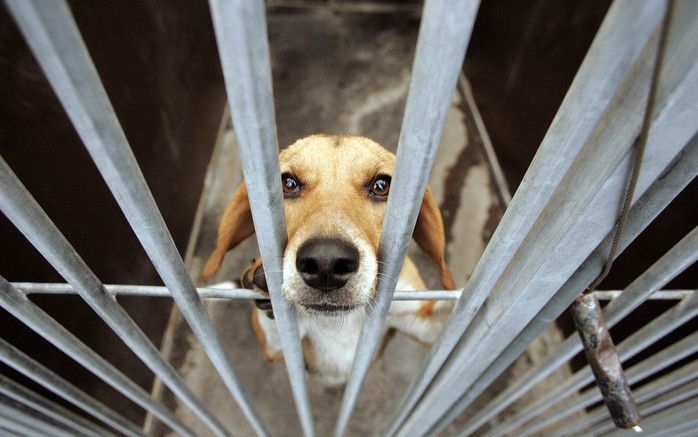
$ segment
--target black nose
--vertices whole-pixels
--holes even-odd
[[[357,248],[348,242],[334,238],[311,239],[304,243],[297,252],[296,267],[306,284],[314,288],[326,291],[332,291],[345,285],[358,269],[359,261],[359,254]]]

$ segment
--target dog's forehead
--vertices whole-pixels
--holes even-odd
[[[281,170],[296,173],[302,173],[309,177],[314,177],[329,173],[336,178],[343,175],[362,177],[379,173],[391,173],[394,166],[395,158],[393,154],[377,143],[365,137],[342,135],[314,135],[299,140],[282,151],[280,155]]]

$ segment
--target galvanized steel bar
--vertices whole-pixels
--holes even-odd
[[[698,380],[695,380],[698,370],[693,366],[692,375],[682,375],[684,382],[673,381],[667,381],[663,378],[658,379],[657,381],[661,380],[666,384],[656,390],[657,394],[649,393],[645,396],[647,400],[639,406],[644,417],[648,417],[655,413],[662,411],[685,400],[693,398],[698,395]],[[599,416],[595,410],[587,414],[594,417],[597,421],[601,420],[601,422],[591,427],[584,428],[594,435],[601,435],[614,429],[613,425],[609,425],[604,419],[603,415]],[[646,387],[642,386],[638,392]],[[690,365],[686,365],[681,370]],[[669,376],[677,372],[672,372]],[[671,390],[665,387],[671,387]],[[692,364],[696,364],[695,360]]]
[[[15,425],[14,429],[20,432],[27,432],[33,437],[37,436],[48,437],[73,437],[77,435],[82,437],[85,434],[81,434],[72,429],[68,430],[63,424],[58,423],[39,412],[23,404],[3,395],[0,395],[0,424],[3,419]]]
[[[405,111],[398,143],[396,164],[392,177],[392,187],[384,220],[380,243],[382,269],[374,299],[366,309],[366,316],[359,339],[350,377],[346,386],[334,434],[339,437],[344,434],[365,378],[380,342],[381,333],[407,249],[412,235],[441,136],[447,113],[450,107],[479,4],[479,0],[425,0]]]
[[[586,286],[596,277],[603,267],[610,247],[611,239],[610,234],[585,261],[575,273],[497,359],[488,368],[449,411],[441,422],[434,429],[442,429],[466,408],[503,372],[523,353],[530,343],[564,311],[579,293]],[[683,151],[667,168],[630,210],[625,230],[618,244],[618,253],[621,253],[698,174],[698,135],[695,135]],[[579,349],[572,350],[580,345],[575,341],[569,340],[569,345],[560,345],[554,353],[507,389],[509,397],[498,396],[484,409],[467,422],[463,430],[464,435],[472,431],[476,421],[481,421],[485,415],[493,416],[492,412],[496,409],[503,410],[509,400],[513,401],[535,384],[547,376],[573,356]],[[691,290],[681,298],[695,292]]]
[[[229,288],[226,283],[226,287],[196,287],[197,292],[202,299],[266,299],[269,297],[252,289],[238,288]],[[430,300],[445,301],[458,300],[463,289],[453,290],[396,290],[393,296],[393,301],[426,301]],[[105,289],[110,295],[119,296],[172,297],[166,287],[145,285],[104,284]],[[50,295],[71,294],[78,294],[70,284],[58,283],[12,282],[13,286],[25,294],[46,294]],[[651,300],[679,300],[697,291],[685,289],[665,289],[656,291],[646,299]],[[613,300],[623,293],[623,290],[598,290],[594,292],[599,300]]]
[[[72,430],[77,433],[95,437],[106,436],[115,436],[114,434],[92,422],[78,415],[56,403],[43,397],[12,380],[4,375],[0,374],[0,393],[14,400],[31,408],[63,425],[68,429]]]
[[[197,294],[179,254],[137,163],[67,5],[64,0],[5,0],[8,6],[53,88],[95,163],[159,274],[226,385],[258,435],[266,435],[263,426],[242,387],[230,360],[202,303]]]
[[[282,274],[282,257],[287,238],[281,188],[269,49],[266,28],[265,6],[263,0],[209,0],[219,53],[247,191],[261,257],[264,261],[266,278],[293,396],[304,435],[308,437],[315,435],[310,401],[306,382],[305,367],[294,306],[281,296]]]
[[[640,406],[641,414],[647,416],[668,406],[698,394],[698,361],[693,361],[638,388],[633,392],[637,402]],[[564,427],[560,427],[554,434],[557,437],[572,437],[583,431],[588,431],[597,435],[601,433],[600,429],[591,430],[591,427],[602,421],[598,428],[609,426],[606,430],[610,430],[615,427],[606,420],[609,416],[608,411],[604,405],[590,411],[573,423],[565,423]]]
[[[93,351],[56,321],[0,276],[0,306],[80,364],[140,406],[150,411],[175,431],[185,436],[193,436],[192,431],[182,423],[166,408],[154,400],[139,386],[104,359]]]
[[[626,373],[629,384],[635,384],[652,375],[674,364],[698,351],[698,332],[690,336],[651,356],[627,369]],[[534,434],[574,413],[592,405],[602,399],[599,389],[594,385],[589,389],[567,402],[547,411],[543,417],[537,418],[535,422],[516,430],[517,436],[524,437]]]
[[[643,327],[624,340],[617,348],[619,355],[623,361],[633,356],[646,347],[669,333],[698,314],[698,295],[694,295],[683,300]],[[500,436],[515,430],[519,433],[523,433],[526,428],[524,424],[533,418],[549,409],[553,405],[563,400],[592,381],[594,377],[587,365],[554,389],[528,406],[506,421],[499,424],[489,432],[486,436]]]
[[[203,420],[216,435],[224,437],[229,435],[223,426],[200,402],[173,368],[163,357],[145,334],[110,293],[106,291],[103,285],[18,179],[4,160],[0,156],[0,209],[31,243],[121,339],[173,392]]]
[[[133,437],[140,437],[144,435],[140,428],[114,411],[110,408],[82,391],[64,379],[2,339],[0,339],[0,360],[9,366],[56,394],[71,402],[126,435]]]
[[[695,432],[698,427],[698,410],[695,399],[688,399],[678,404],[649,416],[643,423],[643,435],[675,437],[683,437],[696,436]],[[627,437],[627,430],[615,430],[603,436],[612,437]]]
[[[496,283],[489,301],[454,352],[405,425],[405,434],[421,434],[438,422],[443,411],[453,405],[532,319],[594,249],[614,224],[618,195],[625,183],[626,170],[633,141],[639,130],[642,117],[638,110],[644,100],[651,69],[647,60],[652,58],[656,44],[651,40],[613,99],[603,119],[582,149],[537,221]],[[698,97],[698,66],[694,61],[698,55],[698,46],[686,42],[698,39],[697,11],[687,11],[684,3],[684,16],[677,20],[668,49],[667,66],[659,92],[658,109],[647,146],[647,152],[636,193],[640,196],[698,130],[698,107],[693,103]]]
[[[601,117],[661,18],[662,1],[643,2],[639,5],[631,0],[614,2],[595,39],[523,180],[469,281],[465,292],[454,309],[447,325],[439,339],[431,349],[419,375],[409,388],[388,430],[389,435],[395,434],[438,372],[509,264],[531,228],[538,218],[565,174]],[[444,411],[443,405],[435,411]]]
[[[169,290],[163,286],[138,285],[104,284],[105,291],[114,296],[171,297]],[[245,299],[266,298],[268,297],[251,289],[237,288],[200,287],[195,289],[201,299]],[[50,295],[61,294],[77,294],[75,290],[70,284],[54,283],[12,282],[12,285],[25,294],[46,294]]]
[[[609,327],[613,326],[641,304],[652,294],[692,264],[698,259],[698,227],[685,237],[634,281],[614,300],[603,310]],[[582,346],[577,335],[573,334],[548,354],[545,360],[527,372],[510,385],[464,424],[460,435],[468,435],[516,401],[533,387],[582,350]],[[627,231],[619,243],[619,254],[628,245],[639,231],[636,221],[636,211],[631,211],[627,225]],[[586,269],[586,276],[581,281],[579,272],[574,276],[575,282],[574,286],[569,288],[570,301],[581,290],[588,281],[593,280],[599,269]],[[451,420],[465,408],[474,399],[470,395],[467,403],[461,399],[446,417]],[[605,250],[608,242],[601,245]],[[694,165],[698,168],[698,161]],[[603,262],[603,255],[599,261]],[[601,250],[602,254],[608,253]]]

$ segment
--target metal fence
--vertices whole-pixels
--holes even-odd
[[[456,306],[442,334],[381,434],[405,436],[437,434],[473,403],[596,276],[604,264],[634,142],[639,133],[665,0],[615,0],[531,165],[466,287],[458,293],[394,291],[422,198],[478,8],[476,0],[426,0],[424,8],[385,222],[380,244],[384,265],[374,302],[369,306],[336,426],[336,436],[343,436],[377,348],[388,308],[393,299],[457,299]],[[0,306],[134,402],[149,411],[179,435],[194,433],[170,411],[27,299],[27,293],[78,293],[136,354],[217,436],[230,433],[206,408],[113,297],[117,294],[172,296],[256,434],[267,435],[202,304],[202,298],[253,298],[253,290],[195,289],[138,166],[65,0],[4,0],[85,145],[166,287],[103,285],[1,158],[0,163],[0,206],[7,217],[65,279],[67,284],[11,283],[0,277]],[[209,0],[210,7],[261,254],[300,423],[306,437],[315,434],[294,307],[281,298],[281,254],[286,241],[264,3],[246,0]],[[698,173],[698,2],[677,1],[645,157],[627,227],[618,245],[622,252]],[[76,415],[5,377],[0,377],[0,435],[142,435],[142,429],[1,339],[0,360],[93,417]],[[621,359],[627,361],[698,314],[696,290],[658,291],[698,258],[698,230],[694,230],[624,290],[598,294],[611,300],[604,313],[612,327],[648,298],[680,299],[679,303],[617,345]],[[552,391],[487,431],[487,435],[531,435],[564,419],[567,423],[553,434],[568,436],[583,430],[596,434],[614,431],[603,405],[570,422],[569,416],[596,403],[601,398],[595,386],[581,392],[594,378],[586,366]],[[698,368],[695,359],[641,385],[635,392],[648,432],[689,432],[698,426]],[[473,412],[459,433],[470,436],[582,349],[575,334],[483,408]],[[698,338],[694,333],[626,369],[631,385],[643,381],[698,352]]]

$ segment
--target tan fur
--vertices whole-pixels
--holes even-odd
[[[294,256],[301,244],[310,238],[341,236],[368,247],[374,259],[378,255],[380,238],[387,202],[372,200],[368,194],[368,187],[375,176],[381,174],[392,175],[396,156],[368,138],[351,136],[314,135],[298,140],[279,154],[281,173],[291,173],[303,183],[299,197],[285,199],[284,204],[288,240],[284,256]],[[216,245],[201,274],[206,277],[213,275],[219,268],[226,253],[254,232],[246,186],[242,184],[234,194],[222,217]],[[445,289],[455,289],[453,278],[445,262],[445,237],[441,214],[429,187],[423,198],[413,235],[415,241],[437,266],[441,283]],[[269,351],[263,329],[258,318],[259,311],[253,311],[253,327],[267,361],[279,360],[279,351]],[[426,289],[417,269],[410,259],[406,258],[400,278],[408,282],[415,289]],[[407,315],[428,321],[435,313],[435,302],[422,302]],[[311,342],[304,342],[306,361],[314,355]],[[424,344],[429,344],[412,333],[405,332],[412,338]],[[365,301],[355,301],[363,305],[370,297],[364,297]]]

